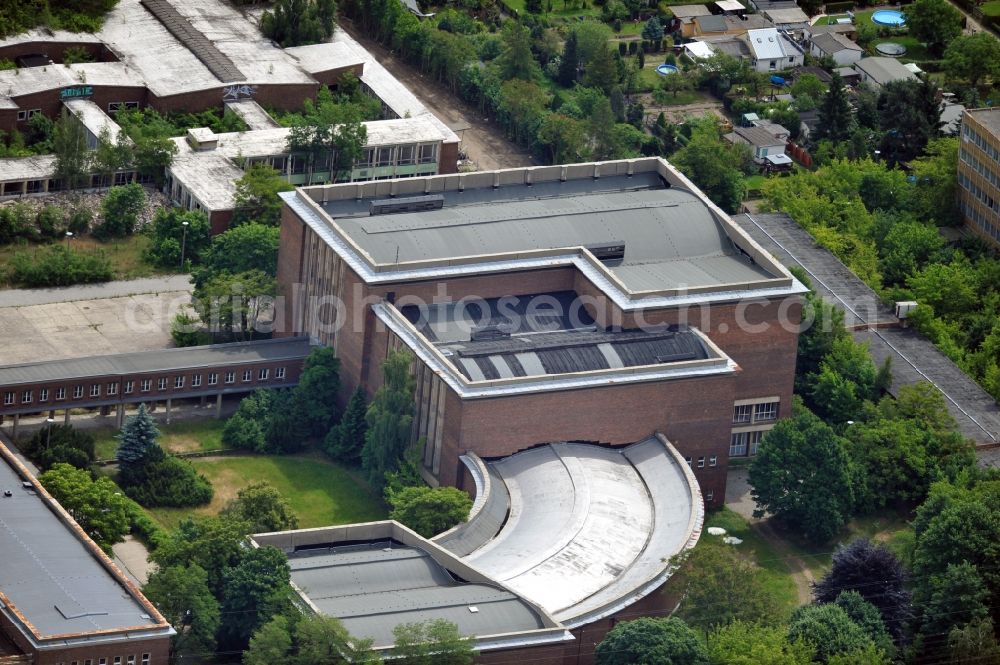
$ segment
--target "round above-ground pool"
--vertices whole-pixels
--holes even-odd
[[[675,74],[679,71],[677,66],[665,63],[660,65],[656,69],[657,73],[661,75]]]
[[[874,23],[885,26],[894,27],[902,27],[906,22],[905,16],[899,10],[877,10],[872,14],[871,18]]]
[[[875,48],[880,54],[892,57],[899,57],[905,54],[907,49],[904,45],[890,42],[876,44]]]

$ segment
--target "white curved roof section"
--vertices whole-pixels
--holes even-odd
[[[529,450],[488,465],[488,480],[478,459],[466,459],[480,490],[488,490],[491,496],[477,497],[477,510],[463,529],[443,534],[438,543],[464,557],[464,561],[544,608],[558,621],[570,628],[597,620],[630,605],[657,588],[670,576],[669,558],[697,543],[705,513],[698,485],[688,465],[667,440],[658,435],[637,444],[616,449],[584,444],[560,443]],[[498,503],[506,491],[507,519],[497,526]]]

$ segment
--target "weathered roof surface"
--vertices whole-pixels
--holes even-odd
[[[877,56],[863,58],[854,63],[852,67],[865,73],[879,85],[898,80],[916,79],[916,75],[894,58]]]
[[[338,618],[353,637],[373,639],[375,646],[393,645],[392,628],[402,623],[444,619],[456,624],[461,635],[480,637],[540,629],[546,626],[538,613],[516,595],[498,586],[478,583],[464,583],[456,579],[427,553],[419,549],[387,541],[360,545],[299,550],[288,554],[292,582],[301,589],[318,611],[325,615]]]
[[[669,558],[695,543],[700,532],[703,504],[689,468],[663,440],[654,437],[626,448],[614,449],[591,445],[561,443],[532,449],[490,464],[496,470],[510,494],[510,512],[505,525],[492,540],[463,559],[516,591],[539,604],[557,619],[572,627],[624,606],[649,591],[649,585],[659,585],[666,576]]]
[[[32,156],[0,159],[0,182],[7,182],[27,180],[39,180],[53,177],[55,171],[56,157],[51,155]]]
[[[33,479],[12,467],[13,456],[4,447],[0,452],[0,590],[7,602],[0,601],[0,610],[7,614],[23,632],[28,630],[23,621],[28,621],[37,633],[31,640],[43,640],[48,637],[99,631],[131,631],[137,637],[148,636],[149,630],[169,635],[172,629],[158,617],[151,616],[151,606],[146,606],[126,586],[123,578],[112,573],[108,565],[100,560],[97,548],[58,516],[56,509],[39,490]],[[5,490],[12,493],[11,497],[2,496]],[[20,617],[11,611],[11,604]]]
[[[366,63],[366,59],[344,39],[338,41],[286,48],[285,52],[297,59],[301,67],[310,73],[315,74]]]
[[[168,372],[172,370],[285,359],[299,359],[307,356],[311,347],[308,337],[295,337],[159,350],[11,365],[0,367],[0,386],[10,386],[63,379],[68,380],[108,375],[132,374],[148,372]]]
[[[707,5],[700,4],[698,5],[679,5],[671,6],[670,10],[676,18],[692,18],[698,16],[707,16],[711,15],[711,12]]]
[[[719,0],[713,3],[723,11],[731,11],[740,12],[746,9],[744,5],[738,0]]]
[[[527,251],[596,246],[614,243],[625,244],[624,259],[607,267],[633,291],[640,291],[755,281],[772,277],[771,273],[743,259],[709,208],[692,192],[676,187],[666,189],[658,175],[647,172],[633,176],[537,183],[530,187],[482,188],[443,192],[444,207],[440,210],[369,216],[369,200],[334,200],[323,206],[343,231],[379,265],[486,255],[504,255]]]
[[[832,32],[817,35],[812,38],[812,42],[825,53],[830,55],[844,50],[863,51],[860,46],[842,34]]]
[[[89,131],[96,137],[101,137],[103,131],[107,131],[109,140],[113,143],[117,142],[122,131],[120,126],[99,106],[89,99],[72,99],[62,102],[69,110],[83,125]]]
[[[778,138],[774,134],[763,127],[754,126],[752,127],[738,127],[734,128],[734,133],[741,138],[752,145],[760,147],[785,146],[785,140]]]
[[[225,102],[225,108],[232,111],[240,117],[246,123],[250,130],[273,129],[279,127],[278,123],[254,100],[250,99]]]
[[[721,15],[708,15],[706,16],[699,16],[694,19],[698,27],[701,32],[724,32],[728,29],[725,17]]]
[[[495,298],[470,303],[404,307],[402,312],[442,352],[468,380],[477,381],[617,369],[708,358],[710,353],[698,336],[686,329],[675,327],[661,327],[644,330],[611,331],[597,330],[574,292],[556,292],[515,297]],[[472,332],[485,329],[501,330],[504,335],[495,339],[471,339]]]
[[[809,16],[798,7],[792,7],[790,8],[774,8],[762,10],[765,16],[776,25],[788,24],[809,23]]]
[[[816,24],[808,26],[807,30],[811,37],[822,34],[848,34],[856,32],[857,28],[854,24],[848,23],[846,24]]]
[[[968,109],[964,112],[974,117],[976,121],[992,130],[996,134],[1000,137],[1000,108],[980,108],[978,109]]]

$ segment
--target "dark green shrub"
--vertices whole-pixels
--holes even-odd
[[[25,443],[21,445],[23,451],[43,472],[57,463],[64,462],[78,468],[88,468],[95,458],[95,443],[92,435],[67,425],[53,425],[39,430]]]
[[[16,252],[11,261],[11,268],[9,276],[12,282],[28,287],[46,287],[110,281],[113,276],[111,262],[103,252],[74,250],[62,244],[58,244],[37,250]]]
[[[68,230],[77,235],[86,234],[89,230],[93,217],[93,213],[88,209],[80,207],[73,211],[70,215],[68,223]]]
[[[146,507],[183,507],[203,505],[211,501],[214,491],[209,481],[197,472],[189,462],[174,456],[166,456],[161,459],[132,470],[126,492],[129,497]]]
[[[138,223],[138,218],[146,203],[145,192],[141,184],[136,183],[110,188],[102,202],[102,221],[93,231],[94,236],[101,240],[124,237],[133,233]]]
[[[40,235],[45,238],[53,239],[62,237],[67,229],[66,218],[66,212],[61,207],[49,204],[44,206],[38,213],[37,218],[37,225]]]

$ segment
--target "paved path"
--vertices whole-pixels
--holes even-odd
[[[124,573],[140,586],[145,585],[155,566],[148,560],[149,552],[143,543],[130,535],[126,535],[124,541],[112,546],[114,561]]]
[[[784,214],[737,215],[734,220],[757,241],[786,265],[800,266],[807,271],[817,292],[845,312],[845,324],[851,329],[856,340],[868,343],[870,352],[877,363],[888,357],[892,358],[893,383],[889,391],[894,393],[899,387],[923,380],[934,384],[945,396],[948,408],[964,435],[981,445],[1000,444],[1000,409],[995,400],[929,341],[912,331],[896,327],[898,320],[880,301],[877,295],[828,251],[816,244],[813,238],[789,216]],[[993,460],[987,450],[982,461]]]
[[[192,288],[189,275],[171,275],[167,276],[64,287],[36,289],[20,289],[0,290],[0,307],[15,307],[75,301],[121,297],[142,294],[183,291],[187,291]]]

